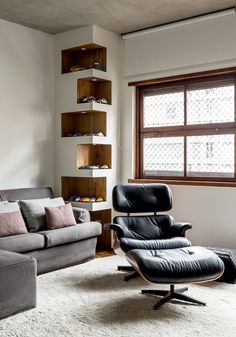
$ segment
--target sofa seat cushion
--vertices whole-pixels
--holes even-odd
[[[48,230],[39,232],[41,234],[46,237],[46,247],[48,248],[73,242],[83,240],[89,238],[95,237],[101,234],[102,229],[101,228],[101,224],[97,222],[84,222],[86,223],[75,224],[77,225],[52,230]]]
[[[13,235],[4,237],[0,237],[0,249],[9,251],[17,253],[22,253],[26,252],[40,249],[44,248],[45,243],[45,239],[42,235],[35,233],[27,233],[29,234],[25,234]]]

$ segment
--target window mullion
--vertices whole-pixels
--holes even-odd
[[[234,132],[234,177],[236,180],[236,132]],[[236,122],[236,77],[234,77],[234,122]]]
[[[184,177],[187,177],[187,138],[185,134],[184,139]],[[184,85],[184,124],[186,127],[187,123],[187,87],[188,86]]]

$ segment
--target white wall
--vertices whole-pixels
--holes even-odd
[[[127,182],[127,178],[132,178],[134,173],[134,147],[135,119],[134,88],[128,87],[128,82],[145,79],[162,77],[205,70],[236,66],[236,13],[207,19],[176,25],[140,36],[128,38],[124,42],[125,75],[123,84],[122,135],[122,162],[123,182]],[[174,206],[172,212],[177,221],[187,221],[193,223],[193,229],[187,234],[194,244],[222,246],[236,248],[236,188],[192,186],[171,186],[174,194]]]
[[[0,189],[46,185],[54,186],[55,152],[55,135],[54,131],[55,127],[54,112],[54,37],[48,34],[5,21],[0,20],[0,140]]]

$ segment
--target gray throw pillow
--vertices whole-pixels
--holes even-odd
[[[52,207],[61,206],[65,204],[63,198],[59,197],[59,198],[50,199],[48,198],[39,199],[25,200],[21,200],[19,201],[20,207],[27,225],[29,232],[36,232],[41,230],[45,230],[47,228],[46,221],[45,211],[45,207]]]
[[[0,213],[6,213],[18,211],[20,210],[19,206],[17,202],[10,202],[2,201],[4,202],[0,202]]]

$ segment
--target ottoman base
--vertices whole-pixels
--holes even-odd
[[[206,303],[193,298],[182,294],[184,292],[188,290],[188,288],[186,287],[175,290],[175,286],[174,285],[170,285],[170,290],[141,290],[141,293],[144,294],[155,296],[163,296],[163,298],[156,303],[153,307],[154,311],[160,307],[167,302],[168,302],[173,299],[175,299],[186,302],[205,306],[207,304]]]

